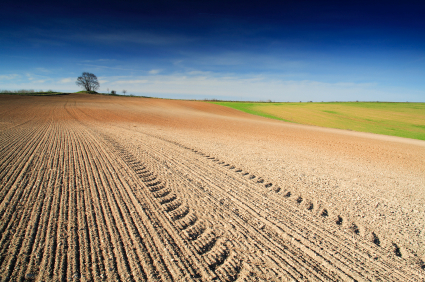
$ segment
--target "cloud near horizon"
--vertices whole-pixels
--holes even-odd
[[[423,35],[425,28],[425,3],[412,0],[400,2],[376,1],[294,1],[267,2],[249,1],[168,1],[166,6],[160,1],[119,2],[113,0],[102,6],[84,1],[85,9],[81,10],[78,1],[64,2],[50,1],[39,3],[23,0],[18,6],[14,1],[6,0],[0,10],[0,73],[1,88],[13,90],[25,88],[50,89],[61,91],[78,91],[74,81],[84,70],[98,75],[102,91],[127,89],[129,94],[195,99],[212,98],[244,100],[309,101],[350,101],[357,100],[406,101],[425,102],[425,39]]]
[[[74,80],[71,78],[65,78],[58,81],[61,83],[68,83]]]
[[[6,75],[0,75],[0,80],[12,80],[17,78],[20,76],[17,74],[8,74]]]
[[[127,94],[150,96],[163,98],[202,99],[216,99],[249,101],[270,100],[278,102],[320,101],[376,101],[421,102],[425,92],[402,88],[383,89],[376,83],[362,83],[346,82],[326,83],[318,81],[308,80],[298,81],[260,75],[215,74],[210,72],[192,71],[185,73],[179,73],[167,75],[121,76],[117,77],[113,76],[99,78],[100,86],[99,92],[105,93],[114,90],[120,93],[123,89],[127,90]],[[48,78],[35,80],[33,74],[28,74],[25,79],[18,75],[13,76],[17,81],[9,80],[2,87],[9,90],[28,89],[50,89],[67,92],[75,92],[80,90],[75,84],[75,79],[70,77],[58,79]],[[12,74],[6,76],[12,79]],[[403,93],[401,100],[399,94]]]

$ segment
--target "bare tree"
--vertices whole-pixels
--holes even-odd
[[[100,86],[96,76],[94,74],[87,72],[83,72],[82,76],[78,77],[76,83],[76,84],[84,89],[89,92],[94,91],[96,91],[99,87]]]
[[[124,90],[122,91],[125,96],[127,91],[127,90]]]

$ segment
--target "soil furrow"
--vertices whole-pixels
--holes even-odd
[[[56,156],[56,167],[52,168],[57,170],[56,177],[53,186],[51,205],[50,211],[46,214],[47,222],[45,226],[46,232],[44,245],[40,246],[40,250],[42,259],[39,263],[39,270],[37,276],[39,280],[46,279],[52,279],[56,257],[57,245],[57,237],[58,223],[61,199],[64,186],[63,172],[65,174],[65,162],[67,157],[66,150],[69,139],[69,135],[66,131],[63,135],[63,140],[61,140],[59,149]],[[37,261],[39,261],[39,257],[37,257]]]
[[[51,153],[48,160],[47,169],[50,170],[49,182],[46,188],[46,198],[40,213],[40,219],[39,228],[32,250],[28,252],[30,258],[26,268],[25,277],[35,277],[39,275],[40,270],[39,266],[45,255],[44,247],[48,242],[48,237],[45,236],[48,232],[49,220],[49,216],[52,212],[55,190],[60,180],[60,172],[62,167],[60,164],[60,160],[64,158],[56,157],[60,155],[63,148],[62,136],[62,132],[56,128],[56,132],[59,137],[55,136],[53,146],[50,150]]]
[[[28,178],[28,181],[21,181],[25,184],[15,184],[18,195],[15,194],[10,204],[13,208],[9,214],[13,214],[12,221],[8,220],[7,230],[3,233],[4,235],[0,243],[1,247],[1,262],[2,276],[8,280],[17,275],[17,271],[26,264],[29,256],[29,250],[32,246],[38,227],[40,212],[45,194],[44,191],[45,184],[49,181],[49,173],[45,168],[45,163],[42,161],[50,145],[47,132],[36,146],[29,162],[28,162],[24,173],[19,176],[21,178]],[[9,254],[4,254],[7,249]]]
[[[156,187],[161,184],[156,180],[151,177],[153,176],[149,176],[148,179],[147,185],[149,190],[154,189],[153,187]],[[186,261],[183,261],[183,263],[187,265],[184,267],[189,269],[191,273],[191,277],[195,277],[200,274],[198,274],[192,270],[190,270],[190,266],[189,265],[188,266]],[[167,240],[171,242],[172,242],[177,239],[174,234],[173,237],[171,237],[166,233],[162,233],[168,237],[168,239]],[[137,168],[135,168],[135,171],[143,171],[143,169]],[[128,156],[124,156],[124,159],[133,159],[127,155]],[[153,209],[160,209],[158,210],[164,209],[158,206],[157,206]],[[207,277],[211,276],[210,275],[207,270],[206,277]],[[177,254],[182,252],[176,248]],[[171,243],[170,246],[174,246],[175,244],[176,243]],[[123,149],[119,149],[121,153],[123,152],[125,152],[121,150]],[[182,257],[182,255],[185,256],[184,254],[180,254],[179,256]],[[152,201],[152,197],[147,196],[149,197],[146,198],[151,198],[151,202]],[[182,242],[178,245],[182,246]],[[194,256],[193,252],[191,256]],[[169,228],[167,230],[171,231]],[[160,224],[159,220],[158,223],[159,224]],[[166,222],[161,221],[164,223]],[[144,196],[145,198],[147,197],[145,196]],[[177,210],[178,209],[174,210],[177,211]],[[190,259],[188,258],[187,258],[188,260]],[[155,202],[154,200],[153,203]],[[170,238],[175,238],[173,239]]]
[[[326,131],[257,118],[207,103],[78,94],[56,97],[12,97],[0,95],[0,262],[0,281],[293,281],[425,281],[425,251],[423,233],[425,216],[423,192],[424,144],[391,140],[379,140],[372,137]]]
[[[41,133],[33,135],[31,142],[26,144],[25,149],[21,151],[17,149],[16,153],[17,155],[13,157],[16,161],[16,166],[9,166],[9,169],[4,173],[8,173],[2,178],[2,186],[0,194],[0,199],[1,203],[0,208],[0,216],[2,216],[6,207],[9,203],[10,199],[15,195],[13,195],[23,178],[26,174],[32,163],[34,158],[37,157],[35,153],[39,148],[43,139],[48,126],[46,126],[44,130],[42,129],[38,131]]]
[[[336,270],[341,273],[342,269],[346,269],[345,271],[346,273],[347,269],[345,266],[346,260],[352,260],[352,257],[350,258],[339,257],[341,258],[343,263],[338,263],[338,260],[335,261],[335,257],[333,256],[329,257],[329,255],[325,261],[329,266],[335,263]],[[358,262],[353,265],[363,265],[370,258],[365,257],[364,259],[358,260],[356,261]],[[366,273],[364,268],[360,268],[356,271]],[[186,170],[191,171],[193,172],[193,166],[192,166]],[[203,179],[201,175],[200,175],[195,176],[201,179]],[[349,249],[351,250],[347,250],[348,252],[349,253],[353,251],[353,248]],[[349,276],[354,274],[352,271],[348,271],[350,272]],[[205,174],[205,168],[202,173],[202,175],[206,175]],[[179,163],[175,163],[175,165],[181,165],[180,161]],[[291,209],[287,212],[292,213]],[[317,251],[315,251],[315,255],[317,255]],[[168,157],[164,156],[163,156],[164,159]],[[258,196],[262,197],[262,194]],[[327,237],[330,234],[326,234]],[[338,250],[334,252],[338,253]],[[291,231],[293,234],[294,230]],[[296,232],[300,232],[298,231],[295,230]],[[317,269],[317,265],[315,268]],[[340,241],[339,243],[336,244],[340,244]],[[249,201],[250,200],[246,201],[249,202]],[[324,253],[322,252],[321,252],[319,253]],[[331,261],[328,260],[331,259]],[[335,275],[333,274],[332,274],[330,275]],[[365,275],[368,276],[368,274]],[[393,279],[398,279],[396,278],[395,278]]]
[[[159,238],[163,241],[164,246],[163,250],[172,250],[171,255],[170,253],[165,255],[167,257],[173,257],[172,262],[181,262],[184,270],[189,272],[182,275],[195,278],[199,275],[197,269],[192,269],[194,265],[190,261],[189,257],[185,255],[182,251],[178,246],[182,247],[181,243],[176,244],[175,240],[175,236],[170,235],[163,227],[164,221],[158,218],[150,211],[160,209],[158,206],[155,206],[150,208],[146,207],[143,209],[149,217],[148,221],[153,223],[155,233],[159,232],[160,236]],[[145,195],[138,195],[138,190],[134,190],[129,193],[129,195],[137,196],[137,200],[133,198],[139,205],[150,198]],[[127,188],[131,187],[144,186],[140,183],[131,186],[125,185],[125,181],[121,181]],[[145,204],[141,204],[144,206],[150,202],[152,202],[152,200]],[[169,228],[167,230],[171,231]],[[157,248],[160,250],[162,248]],[[158,243],[155,244],[158,245]]]

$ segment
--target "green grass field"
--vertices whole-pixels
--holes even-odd
[[[425,140],[425,103],[398,103],[376,102],[351,102],[307,103],[278,103],[244,102],[212,102],[215,104],[225,106],[248,113],[279,120],[301,124],[315,125],[317,126],[350,130],[362,132],[366,132],[424,140]]]

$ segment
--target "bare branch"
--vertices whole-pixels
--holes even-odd
[[[82,76],[78,77],[76,83],[76,84],[84,89],[89,92],[94,91],[96,91],[100,86],[98,81],[96,75],[93,74],[88,72],[83,72]]]

